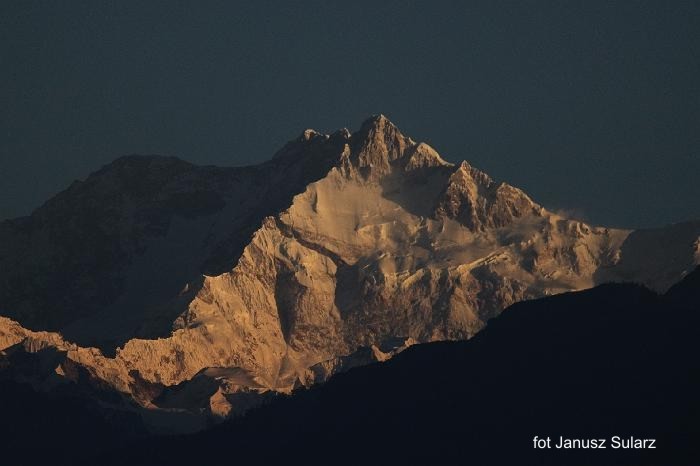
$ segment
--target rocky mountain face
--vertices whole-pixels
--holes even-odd
[[[271,464],[290,462],[290,458],[304,458],[304,464],[380,464],[579,465],[696,465],[700,459],[697,447],[700,380],[700,266],[662,296],[635,284],[606,284],[587,290],[516,303],[489,322],[486,329],[470,340],[417,344],[384,363],[368,364],[289,396],[278,396],[252,411],[195,434],[167,436],[143,434],[135,415],[113,410],[108,423],[94,401],[75,397],[73,389],[60,398],[13,381],[0,380],[0,436],[3,440],[3,458],[14,464],[126,465]],[[561,436],[581,439],[606,438],[607,449],[532,449],[532,436],[551,436],[553,447]],[[612,436],[655,439],[656,449],[612,448]],[[195,385],[202,392],[216,380],[198,375],[188,386],[191,394]],[[179,387],[170,387],[167,402],[181,403]]]
[[[342,130],[327,136],[309,129],[281,149],[268,163],[244,168],[198,167],[173,158],[130,156],[115,161],[47,202],[30,216],[0,223],[0,314],[0,364],[4,374],[44,390],[70,386],[113,407],[138,413],[152,430],[191,431],[240,412],[272,394],[323,381],[341,369],[387,359],[414,343],[471,338],[502,310],[515,302],[593,286],[606,281],[637,281],[662,292],[700,263],[700,221],[645,232],[596,227],[549,212],[517,188],[496,181],[467,163],[449,164],[430,146],[410,140],[382,115],[368,119],[356,133]]]
[[[527,301],[510,306],[473,339],[416,345],[387,362],[359,368],[289,397],[281,397],[241,418],[234,419],[196,435],[150,438],[135,441],[129,448],[106,448],[109,453],[87,463],[167,465],[199,463],[214,464],[231,461],[232,449],[220,448],[221,444],[234,444],[236,461],[272,464],[294,458],[305,458],[305,464],[327,464],[332,457],[334,464],[377,464],[582,465],[692,465],[700,461],[697,445],[700,380],[700,267],[661,296],[635,284],[603,284],[592,289]],[[606,439],[606,449],[556,449],[560,434],[567,438]],[[655,449],[614,448],[611,437],[655,439]],[[552,448],[533,449],[532,438],[536,435],[552,438]]]

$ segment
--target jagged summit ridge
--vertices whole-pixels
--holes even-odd
[[[329,141],[336,141],[342,149],[339,154],[337,168],[344,168],[349,176],[361,176],[369,181],[375,181],[389,174],[397,167],[409,171],[421,168],[441,166],[450,167],[454,165],[447,162],[427,143],[417,142],[403,134],[386,116],[379,114],[371,117],[364,121],[359,130],[353,133],[344,128],[331,134],[324,134],[313,129],[305,129],[300,136],[288,143],[274,155],[273,159],[298,156],[302,154],[307,155],[310,147]]]
[[[411,138],[404,136],[396,126],[384,116],[380,114],[365,121],[358,132],[352,135],[352,162],[362,176],[370,180],[375,180],[389,173],[393,163],[404,156],[409,149],[413,148],[417,145]]]
[[[387,174],[392,164],[406,155],[414,158],[412,166],[447,164],[434,149],[425,143],[417,143],[410,138],[403,135],[399,129],[386,117],[380,114],[371,117],[364,121],[358,131],[353,133],[344,128],[329,135],[310,129],[305,129],[298,138],[288,143],[273,158],[288,156],[293,153],[301,153],[309,142],[336,139],[344,141],[348,146],[348,162],[356,169],[366,173],[373,173],[375,177]]]
[[[496,184],[487,174],[472,167],[464,160],[450,176],[446,189],[438,202],[436,210],[437,215],[443,215],[455,219],[473,231],[504,227],[512,223],[517,219],[530,215],[539,216],[543,214],[543,209],[532,201],[524,192],[505,183]]]

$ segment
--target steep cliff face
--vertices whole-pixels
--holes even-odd
[[[20,364],[18,354],[27,353],[51,374],[52,383],[89,382],[95,392],[116,391],[126,409],[138,410],[154,428],[191,429],[246,409],[267,392],[284,391],[324,380],[338,370],[373,360],[384,360],[412,343],[470,338],[505,307],[521,300],[586,288],[606,280],[638,280],[661,289],[680,279],[698,260],[699,223],[688,223],[679,234],[673,230],[644,233],[595,227],[548,212],[517,188],[494,180],[465,162],[454,165],[443,160],[432,147],[404,136],[385,116],[372,117],[354,134],[344,130],[326,136],[309,129],[279,151],[271,161],[256,167],[233,169],[197,167],[174,159],[131,157],[119,160],[65,191],[29,217],[0,225],[0,311],[26,327],[50,332],[33,332],[8,319],[0,320],[0,345],[6,367]],[[637,256],[655,250],[654,275]],[[48,386],[44,375],[33,380],[39,386]]]
[[[520,218],[541,213],[541,208],[532,202],[528,196],[520,190],[504,183],[497,184],[486,174],[472,167],[466,162],[462,162],[449,178],[448,183],[438,202],[435,215],[451,218],[473,231],[483,231],[489,229],[505,227]]]

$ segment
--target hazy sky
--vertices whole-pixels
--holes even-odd
[[[569,209],[595,223],[630,227],[659,225],[700,216],[700,2],[550,2],[381,1],[353,2],[190,2],[4,1],[0,9],[0,218],[26,214],[54,194],[120,155],[136,153],[174,155],[196,163],[224,165],[250,164],[269,158],[276,149],[308,127],[328,131],[343,127],[354,129],[370,114],[384,113],[412,138],[429,142],[449,161],[465,159],[495,177],[520,187],[550,209]]]

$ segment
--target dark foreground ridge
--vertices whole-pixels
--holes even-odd
[[[126,437],[122,431],[102,426],[78,405],[48,404],[45,399],[24,391],[1,397],[3,417],[14,422],[2,422],[5,455],[16,455],[28,464],[44,455],[54,462],[104,464],[269,464],[274,460],[296,464],[571,464],[688,465],[700,463],[697,447],[700,383],[699,268],[661,297],[638,285],[608,284],[589,290],[516,304],[489,323],[487,329],[469,341],[416,345],[386,363],[357,368],[334,377],[328,383],[286,398],[280,398],[246,416],[197,435],[173,437]],[[606,439],[607,450],[533,450],[533,436],[551,437],[553,447],[559,438]],[[612,449],[611,437],[655,439],[656,449]],[[28,406],[41,406],[33,419],[25,415]],[[62,419],[60,426],[44,420]],[[73,414],[65,418],[66,408]]]

